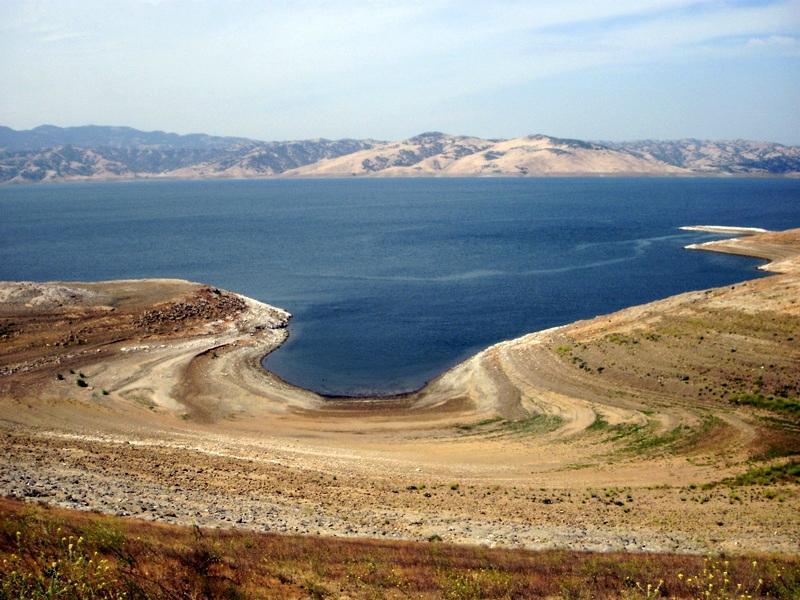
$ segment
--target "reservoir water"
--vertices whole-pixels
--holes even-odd
[[[148,277],[179,277],[223,287],[290,310],[294,315],[287,344],[265,359],[265,366],[292,383],[328,394],[394,393],[414,389],[471,354],[497,341],[689,290],[725,285],[761,275],[754,259],[683,250],[683,245],[716,237],[677,229],[686,224],[719,224],[783,229],[800,226],[800,179],[758,179],[573,178],[567,179],[376,179],[82,183],[0,187],[0,280],[93,280]]]

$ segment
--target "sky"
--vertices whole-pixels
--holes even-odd
[[[303,139],[316,137],[398,139],[433,130],[491,138],[507,138],[536,133],[595,140],[670,139],[689,137],[724,139],[744,138],[800,145],[800,0],[751,1],[629,0],[423,0],[419,1],[121,0],[1,0],[0,17],[0,124],[22,130],[40,125],[126,125],[140,129],[242,136],[265,140]]]

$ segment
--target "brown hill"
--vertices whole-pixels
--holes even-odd
[[[182,136],[160,132],[143,132],[123,127],[95,127],[60,128],[48,126],[25,132],[0,127],[0,182],[23,183],[72,180],[98,180],[152,178],[200,179],[223,178],[319,177],[383,176],[388,177],[425,176],[523,176],[647,175],[668,176],[749,175],[800,175],[800,148],[765,142],[684,140],[602,143],[535,135],[507,140],[493,140],[431,132],[394,142],[349,139],[333,140],[320,139],[277,142],[207,136],[200,134]]]

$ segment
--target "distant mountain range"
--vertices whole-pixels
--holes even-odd
[[[558,138],[539,134],[507,140],[487,139],[428,132],[396,143],[369,139],[313,140],[274,142],[199,134],[183,135],[161,132],[145,132],[126,127],[87,126],[63,128],[46,125],[22,132],[0,126],[0,183],[25,183],[76,180],[99,180],[153,178],[201,179],[212,178],[397,176],[494,176],[669,175],[673,176],[734,175],[800,176],[800,147],[744,140],[718,141],[688,139],[671,141],[593,142]]]

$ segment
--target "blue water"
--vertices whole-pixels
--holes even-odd
[[[682,250],[685,244],[714,238],[705,234],[681,232],[676,227],[687,224],[728,224],[780,229],[800,226],[800,181],[779,179],[591,179],[438,179],[91,183],[0,187],[0,279],[83,280],[148,277],[180,277],[224,287],[285,308],[294,314],[289,342],[266,360],[266,365],[288,381],[328,394],[390,393],[414,389],[467,356],[499,340],[689,290],[729,284],[760,275],[753,259]]]

